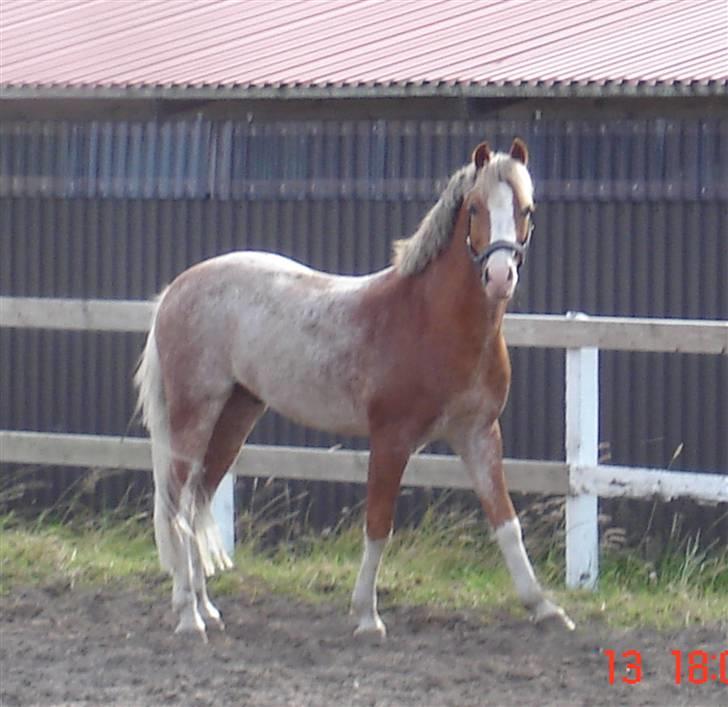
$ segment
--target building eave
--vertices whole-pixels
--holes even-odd
[[[0,100],[35,99],[194,100],[234,100],[359,99],[454,98],[603,98],[617,97],[670,98],[721,96],[728,98],[728,80],[703,82],[638,82],[618,81],[596,82],[513,82],[478,84],[448,83],[416,83],[317,85],[102,85],[22,85],[0,84]]]

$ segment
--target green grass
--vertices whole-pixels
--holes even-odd
[[[397,531],[386,551],[379,579],[380,596],[383,604],[406,604],[429,605],[458,609],[479,609],[510,600],[510,580],[495,548],[481,528],[473,528],[472,518],[453,515],[437,516],[434,511],[427,514],[420,528]],[[263,580],[272,589],[309,601],[333,601],[346,605],[357,574],[362,546],[362,531],[356,523],[326,537],[310,538],[278,546],[273,553],[260,552],[255,541],[245,542],[236,554],[236,564],[247,574]]]
[[[599,589],[594,593],[560,590],[563,583],[562,551],[558,544],[535,550],[536,572],[576,621],[595,618],[612,625],[672,628],[695,624],[726,622],[728,615],[728,548],[701,548],[695,539],[670,542],[657,558],[647,563],[636,550],[608,550],[603,554]],[[416,605],[471,611],[489,621],[506,611],[524,617],[515,597],[508,574],[479,514],[448,513],[436,508],[430,511],[418,528],[397,531],[385,555],[379,583],[381,606]],[[55,522],[47,518],[34,524],[9,515],[0,517],[0,593],[7,594],[22,585],[97,586],[101,585],[134,586],[158,584],[165,593],[169,586],[159,571],[151,531],[151,520],[144,514],[123,521],[113,517],[101,520]],[[261,548],[260,535],[251,535],[240,543],[236,553],[236,569],[211,580],[211,591],[217,595],[263,589],[314,602],[328,602],[345,608],[356,576],[361,549],[361,525],[356,522],[325,535],[305,534],[287,539],[270,548]]]
[[[9,594],[14,586],[32,584],[64,584],[70,586],[102,585],[121,582],[136,585],[159,573],[155,549],[150,531],[139,517],[122,521],[106,519],[92,522],[74,523],[46,520],[31,522],[20,520],[12,515],[0,516],[0,594]]]

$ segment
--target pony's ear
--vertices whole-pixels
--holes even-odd
[[[486,164],[490,161],[491,155],[490,145],[486,142],[482,142],[474,149],[472,156],[472,160],[475,165],[477,170],[481,169]]]
[[[514,159],[526,165],[528,162],[528,149],[525,142],[516,136],[513,141],[510,152],[510,156]]]

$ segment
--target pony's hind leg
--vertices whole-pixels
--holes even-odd
[[[197,632],[205,636],[205,624],[199,610],[196,588],[204,569],[200,557],[197,534],[199,497],[204,475],[204,460],[209,442],[227,397],[217,398],[192,397],[184,390],[175,389],[169,399],[169,445],[171,455],[168,496],[173,502],[162,518],[169,524],[169,536],[172,540],[171,564],[169,568],[173,578],[172,607],[179,616],[176,632]]]
[[[224,629],[220,612],[210,600],[206,587],[206,575],[213,574],[216,568],[225,569],[233,566],[221,544],[219,533],[211,513],[211,501],[220,482],[234,462],[253,427],[265,410],[265,405],[243,387],[236,385],[218,417],[204,456],[204,470],[197,499],[196,520],[197,553],[194,559],[200,571],[194,572],[196,600],[203,618],[219,628]]]

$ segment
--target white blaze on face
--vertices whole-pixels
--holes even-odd
[[[498,182],[488,195],[488,207],[490,219],[490,246],[500,241],[515,244],[517,240],[517,231],[514,210],[514,195],[510,186],[505,182]],[[513,252],[505,249],[494,252],[488,259],[486,263],[487,282],[486,287],[486,293],[496,299],[507,299],[511,297],[516,287],[518,276],[516,262]]]

